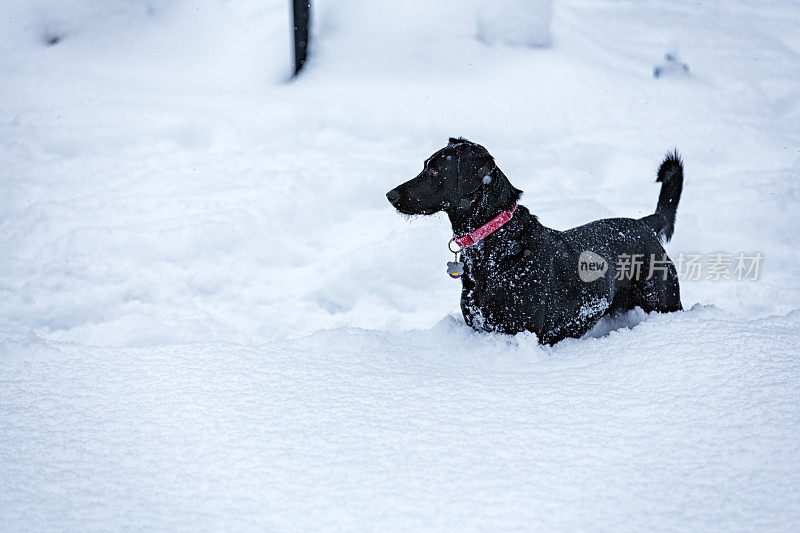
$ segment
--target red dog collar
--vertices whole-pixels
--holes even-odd
[[[484,225],[472,232],[462,237],[453,237],[453,240],[461,249],[475,244],[495,232],[508,222],[512,217],[517,207],[517,203],[509,210],[501,213]]]

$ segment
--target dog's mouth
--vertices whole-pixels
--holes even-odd
[[[386,195],[389,202],[399,213],[409,216],[422,215],[431,215],[436,213],[441,209],[438,207],[432,208],[428,208],[416,205],[418,202],[408,198],[403,199],[398,191],[396,189],[391,191]]]
[[[437,213],[439,209],[412,208],[407,206],[393,204],[393,207],[400,213],[407,216],[430,215]]]
[[[438,212],[438,209],[420,209],[414,210],[410,209],[406,209],[399,207],[394,207],[398,212],[404,215],[410,216],[414,216],[423,215],[423,216],[432,215]]]

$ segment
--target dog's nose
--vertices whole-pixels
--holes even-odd
[[[387,191],[386,196],[387,198],[390,203],[395,204],[399,199],[400,195],[398,191],[396,190],[392,190],[388,192]]]

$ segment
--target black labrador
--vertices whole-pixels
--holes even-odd
[[[516,205],[523,191],[514,188],[485,148],[462,138],[451,138],[448,145],[427,159],[421,174],[387,193],[387,199],[399,212],[410,215],[428,215],[441,211],[447,213],[455,236],[463,246],[460,262],[450,263],[452,276],[457,277],[463,269],[461,308],[466,323],[475,329],[512,334],[524,331],[536,333],[540,343],[553,344],[567,337],[580,337],[592,328],[601,317],[640,307],[646,312],[670,312],[682,310],[677,273],[660,242],[672,238],[683,179],[683,165],[677,152],[669,153],[659,168],[657,181],[662,183],[655,213],[640,219],[620,218],[602,219],[563,232],[547,228],[525,207]]]

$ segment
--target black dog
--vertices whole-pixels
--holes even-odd
[[[599,220],[567,231],[559,231],[545,227],[523,206],[515,207],[522,191],[513,187],[485,148],[462,138],[451,138],[449,144],[426,160],[423,171],[416,177],[387,193],[388,200],[401,214],[427,215],[442,211],[448,214],[455,236],[464,236],[481,229],[483,234],[461,239],[463,263],[450,263],[463,270],[461,307],[466,323],[475,329],[513,334],[527,330],[535,333],[541,343],[553,344],[567,337],[581,337],[604,315],[640,307],[646,312],[669,312],[681,310],[677,273],[659,239],[669,240],[673,234],[677,206],[682,189],[683,171],[681,159],[676,152],[668,153],[659,170],[657,179],[662,185],[655,214],[640,219],[616,218]],[[456,278],[460,272],[450,272]]]

